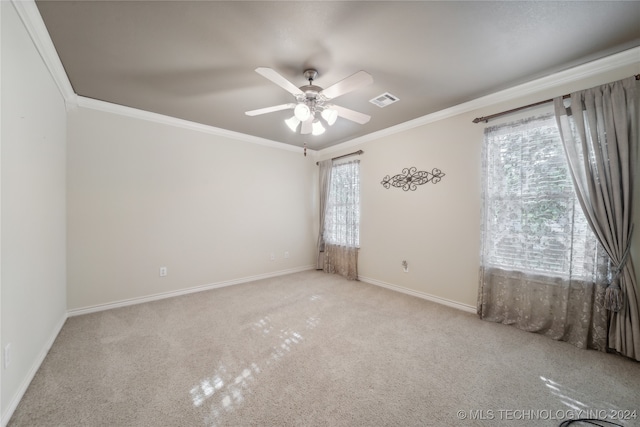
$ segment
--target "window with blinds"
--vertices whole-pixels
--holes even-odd
[[[325,217],[324,239],[328,243],[348,247],[359,247],[360,193],[360,183],[359,160],[334,165],[332,169],[329,192]]]
[[[589,277],[594,272],[595,260],[590,255],[597,244],[582,212],[574,191],[557,125],[553,114],[487,128],[485,132],[484,157],[484,203],[483,256],[484,264],[505,269],[561,277]]]

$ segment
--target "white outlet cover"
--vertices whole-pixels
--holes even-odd
[[[5,346],[4,351],[4,367],[6,370],[9,366],[11,362],[11,344],[9,343]]]

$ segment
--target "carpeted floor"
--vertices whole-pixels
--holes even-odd
[[[625,426],[640,426],[640,364],[618,356],[588,351],[507,326],[480,321],[475,315],[360,282],[349,282],[338,276],[310,271],[77,317],[69,318],[10,421],[9,426],[494,426],[556,426],[566,417],[600,417]]]

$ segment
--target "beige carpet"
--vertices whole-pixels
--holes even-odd
[[[160,301],[69,318],[11,420],[9,426],[455,426],[557,426],[565,416],[594,415],[633,417],[630,411],[640,411],[640,365],[622,357],[584,350],[510,327],[481,321],[474,315],[378,287],[314,271],[310,271]],[[640,426],[640,419],[615,420],[619,425]]]

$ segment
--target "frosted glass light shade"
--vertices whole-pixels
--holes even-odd
[[[327,124],[331,126],[336,122],[338,115],[336,110],[329,108],[327,108],[323,110],[321,114],[323,118],[327,123]]]
[[[312,135],[320,135],[324,133],[325,132],[325,128],[324,128],[321,123],[317,118],[312,124]]]
[[[297,119],[295,115],[290,118],[285,120],[286,125],[294,132],[296,132],[297,128],[300,123],[300,120]]]
[[[310,117],[311,113],[310,108],[305,104],[299,103],[294,109],[294,114],[297,119],[301,122],[305,121]]]

